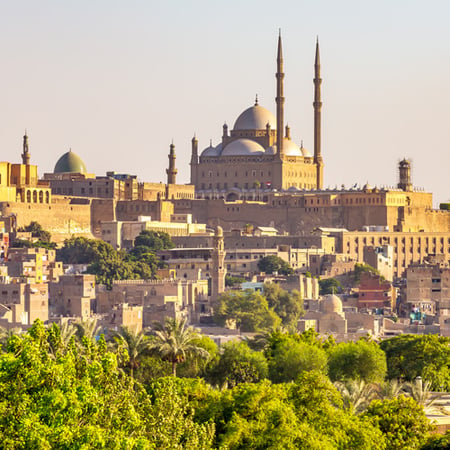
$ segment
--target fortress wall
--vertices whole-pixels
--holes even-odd
[[[91,217],[89,204],[71,204],[68,199],[66,202],[58,201],[60,202],[49,204],[35,204],[11,202],[0,202],[0,214],[3,216],[15,216],[16,227],[22,227],[28,225],[31,221],[36,221],[40,223],[44,229],[50,232],[52,236],[52,240],[58,243],[62,243],[64,239],[69,238],[73,235],[78,236],[92,237],[91,230]]]

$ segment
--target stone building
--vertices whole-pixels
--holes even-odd
[[[229,133],[227,123],[223,127],[222,141],[215,147],[211,144],[198,155],[198,138],[192,138],[191,175],[191,184],[195,185],[197,197],[210,198],[215,196],[229,200],[237,200],[241,192],[245,192],[255,200],[260,191],[266,188],[277,189],[288,189],[292,187],[302,189],[322,188],[323,178],[323,162],[321,152],[321,87],[319,45],[316,43],[315,70],[314,84],[315,88],[314,103],[314,151],[313,155],[301,145],[297,145],[291,138],[290,128],[284,124],[284,74],[281,35],[278,41],[276,83],[276,116],[260,105],[257,98],[254,105],[240,114]]]
[[[24,327],[31,326],[36,319],[40,319],[44,322],[48,320],[48,284],[44,283],[4,283],[0,285],[0,326],[8,329],[18,327]]]
[[[396,293],[395,289],[389,281],[381,279],[379,275],[375,275],[370,273],[363,273],[362,272],[358,290],[358,309],[380,309],[384,308],[392,311],[395,307]]]
[[[76,275],[61,275],[57,281],[49,283],[49,313],[51,317],[62,316],[72,316],[81,318],[83,320],[91,316],[91,304],[95,298],[95,276],[86,274],[78,274]]]

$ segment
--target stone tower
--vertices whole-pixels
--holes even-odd
[[[169,160],[169,167],[166,171],[168,177],[167,178],[167,185],[176,184],[176,176],[178,171],[175,167],[175,159],[176,161],[175,148],[173,141],[170,147],[170,152],[168,156]]]
[[[22,163],[25,165],[29,165],[30,163],[30,157],[28,139],[27,133],[25,130],[25,133],[23,137],[23,152],[21,156],[22,156]]]
[[[399,179],[398,188],[403,190],[404,191],[412,191],[413,187],[411,179],[411,162],[405,158],[399,162]]]
[[[320,77],[320,61],[319,42],[317,38],[316,45],[315,64],[314,92],[314,100],[313,104],[314,110],[314,163],[316,164],[317,180],[317,189],[323,189],[323,161],[321,153],[321,111],[322,107],[321,94],[321,86],[322,80]]]
[[[224,292],[225,288],[225,277],[226,271],[224,263],[225,258],[224,241],[223,230],[219,225],[216,229],[213,242],[212,261],[212,266],[211,293],[212,301],[215,302],[220,294]]]

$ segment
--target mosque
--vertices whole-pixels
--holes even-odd
[[[276,116],[259,104],[257,97],[255,104],[240,114],[234,124],[233,129],[229,132],[227,123],[223,125],[222,141],[216,146],[211,145],[198,154],[198,141],[196,137],[192,138],[191,172],[191,184],[195,185],[197,198],[222,198],[232,202],[238,198],[253,199],[255,190],[286,190],[290,188],[303,189],[322,189],[323,181],[323,159],[321,153],[321,88],[319,42],[316,42],[314,89],[314,155],[305,149],[302,142],[299,146],[292,140],[289,126],[284,126],[284,80],[282,42],[280,34],[278,41],[276,82]]]

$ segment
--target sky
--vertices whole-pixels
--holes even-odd
[[[253,104],[257,93],[261,105],[275,113],[277,36],[281,28],[285,73],[285,120],[291,128],[292,139],[313,151],[313,68],[316,37],[320,42],[322,77],[322,153],[325,162],[324,185],[329,187],[369,183],[373,186],[395,186],[398,181],[397,163],[404,157],[412,159],[414,185],[434,194],[434,205],[450,200],[449,182],[450,152],[450,2],[446,0],[419,1],[415,0],[291,0],[230,0],[226,1],[206,0],[39,0],[0,0],[0,160],[19,162],[24,131],[28,132],[32,164],[38,164],[39,176],[52,171],[58,158],[70,148],[84,160],[88,172],[103,176],[107,171],[134,174],[142,181],[165,182],[170,142],[175,143],[179,183],[188,183],[191,140],[195,132],[201,149],[220,142],[224,121],[231,127],[241,112]]]

